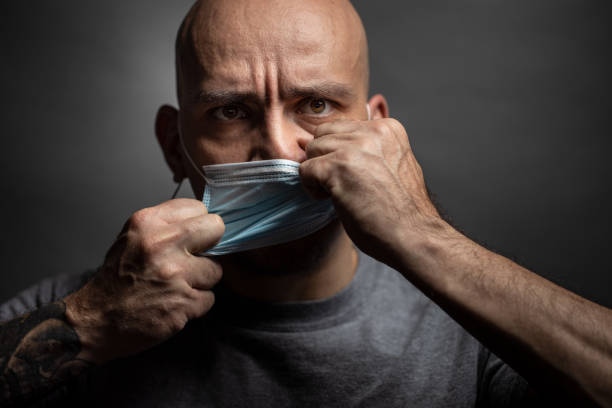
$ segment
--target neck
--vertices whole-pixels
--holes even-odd
[[[356,250],[339,222],[332,224],[309,237],[290,243],[220,258],[219,260],[223,268],[223,284],[231,291],[241,296],[255,300],[271,302],[284,302],[323,299],[334,295],[346,287],[352,280],[358,263]]]

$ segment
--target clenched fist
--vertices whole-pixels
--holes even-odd
[[[221,279],[222,271],[218,263],[211,259],[193,255],[203,252],[216,244],[222,238],[225,228],[220,216],[208,213],[203,203],[192,199],[174,199],[153,207],[141,210],[132,215],[108,253],[104,264],[93,278],[83,288],[66,298],[67,314],[83,344],[82,358],[98,363],[140,352],[162,342],[182,329],[189,320],[202,316],[213,306],[214,298],[211,288]]]
[[[404,127],[396,120],[388,118],[368,121],[341,121],[325,123],[315,129],[315,138],[306,146],[307,160],[300,165],[300,173],[303,185],[316,198],[332,197],[338,215],[351,239],[360,249],[383,262],[393,265],[401,246],[397,244],[410,238],[410,234],[421,234],[434,223],[441,220],[435,207],[429,199],[421,168],[413,154]]]

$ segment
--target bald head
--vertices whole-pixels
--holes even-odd
[[[269,99],[276,88],[283,88],[285,80],[301,81],[306,84],[314,78],[326,76],[329,82],[357,82],[360,92],[367,96],[369,75],[367,41],[361,20],[348,0],[200,0],[194,4],[185,18],[177,35],[176,52],[177,91],[180,105],[188,104],[198,98],[204,82],[210,86],[230,84],[238,88],[246,88],[250,80]]]

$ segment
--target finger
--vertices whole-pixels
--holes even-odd
[[[204,215],[208,213],[206,206],[201,201],[193,199],[180,198],[167,201],[151,208],[157,210],[158,216],[168,223],[173,223]]]
[[[182,275],[183,279],[188,283],[190,287],[200,290],[211,290],[221,279],[223,274],[222,272],[222,268],[218,262],[208,257],[200,257],[190,256],[186,261]]]
[[[334,152],[352,142],[359,141],[360,135],[354,134],[331,134],[312,140],[306,147],[306,154],[309,159],[325,155]]]
[[[367,124],[374,132],[382,136],[383,139],[392,140],[400,146],[404,146],[410,149],[410,144],[406,130],[400,122],[392,118],[385,118],[371,121]]]
[[[301,163],[299,168],[300,178],[303,186],[310,196],[315,199],[324,199],[329,198],[330,194],[329,190],[330,170],[330,166],[326,156],[322,156],[307,160]]]
[[[201,290],[193,289],[189,291],[189,301],[186,307],[186,315],[189,320],[201,317],[205,314],[211,309],[214,304],[215,300],[215,296],[213,292],[208,290],[205,291]]]
[[[339,120],[341,121],[326,122],[316,127],[314,131],[314,135],[315,139],[322,136],[338,133],[352,133],[360,129],[364,126],[362,121],[346,120]]]
[[[174,226],[180,229],[180,238],[177,243],[181,247],[185,249],[190,253],[197,254],[204,252],[214,246],[221,238],[225,230],[225,225],[221,217],[215,214],[206,214],[184,220]]]

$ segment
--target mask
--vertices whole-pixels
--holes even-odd
[[[219,255],[259,248],[289,242],[311,234],[329,224],[336,217],[331,200],[315,200],[309,197],[301,184],[299,176],[299,163],[287,160],[266,160],[204,166],[203,171],[206,183],[203,201],[209,212],[220,215],[226,226],[226,230],[220,242],[214,248],[207,250],[206,255]]]

